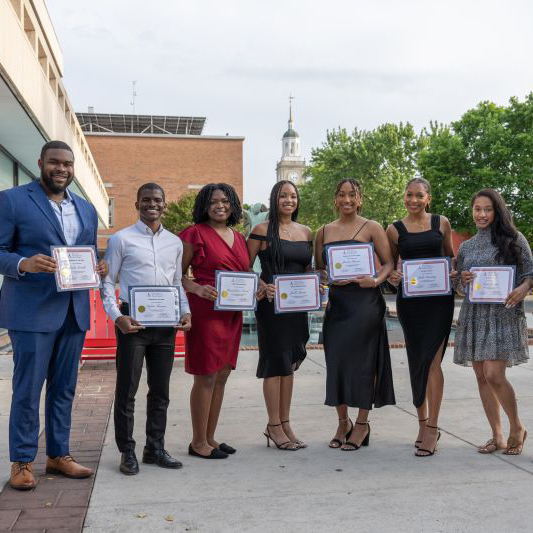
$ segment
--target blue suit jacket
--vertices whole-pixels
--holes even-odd
[[[5,275],[0,295],[0,326],[12,330],[39,332],[57,331],[64,323],[71,299],[78,325],[83,330],[89,330],[89,291],[57,292],[54,274],[46,273],[30,273],[20,276],[18,272],[18,263],[22,257],[28,258],[39,253],[50,256],[52,245],[63,246],[67,245],[62,229],[43,188],[38,181],[29,184],[0,192],[0,274]],[[72,198],[81,223],[82,229],[76,243],[78,245],[97,245],[97,233],[98,221],[95,208],[85,200],[71,193]]]

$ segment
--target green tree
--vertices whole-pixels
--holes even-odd
[[[343,178],[356,178],[363,186],[363,215],[379,222],[385,226],[403,214],[403,191],[408,180],[415,176],[417,165],[417,157],[421,141],[410,124],[384,124],[371,131],[363,131],[356,129],[350,135],[344,128],[328,132],[325,143],[312,151],[311,163],[307,169],[308,181],[301,189],[301,221],[314,230],[337,217],[333,207],[333,197],[337,182]]]
[[[533,182],[533,92],[522,101],[511,97],[508,106],[499,106],[490,102],[481,102],[476,108],[469,110],[457,121],[448,126],[432,123],[429,129],[423,132],[424,143],[418,161],[420,173],[431,183],[433,191],[432,211],[448,216],[454,229],[458,231],[474,231],[470,210],[470,203],[473,193],[485,187],[491,187],[501,192],[506,200],[517,226],[529,241],[533,242],[533,197],[531,193]]]
[[[189,226],[193,223],[192,218],[192,212],[196,195],[193,191],[182,196],[175,202],[169,202],[162,220],[163,226],[168,230],[177,235],[182,230]]]

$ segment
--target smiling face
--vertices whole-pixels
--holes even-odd
[[[232,212],[230,201],[224,192],[220,189],[216,189],[212,192],[207,213],[210,220],[217,223],[226,223]]]
[[[358,189],[354,187],[352,183],[348,182],[344,182],[340,187],[335,197],[335,205],[340,214],[351,215],[358,212],[361,206],[362,201],[360,193]]]
[[[406,189],[404,195],[404,204],[408,213],[417,214],[425,211],[431,200],[431,196],[423,183],[413,182]]]
[[[41,180],[47,190],[54,194],[59,194],[64,193],[66,189],[74,179],[74,155],[69,150],[63,149],[48,149],[45,153],[43,159],[37,162],[41,171]]]
[[[494,220],[495,216],[494,206],[491,199],[486,196],[478,196],[474,201],[472,209],[473,219],[475,224],[478,229],[485,229],[489,227]]]
[[[163,191],[159,189],[147,189],[149,188],[140,190],[139,198],[135,205],[139,213],[140,220],[147,225],[149,225],[160,220],[164,212],[166,206]]]
[[[278,199],[278,210],[280,215],[291,215],[295,212],[298,207],[298,196],[295,188],[292,184],[286,183],[281,187],[279,192]]]

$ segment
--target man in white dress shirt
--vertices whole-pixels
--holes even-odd
[[[182,270],[181,266],[183,247],[180,238],[163,228],[161,220],[166,205],[164,190],[156,183],[146,183],[138,189],[136,207],[140,218],[135,224],[116,233],[109,240],[105,257],[109,265],[109,273],[103,282],[102,297],[105,311],[115,323],[117,339],[117,377],[114,409],[115,439],[121,455],[120,471],[127,475],[137,474],[139,469],[133,436],[135,395],[137,391],[144,362],[146,358],[148,389],[147,404],[146,443],[143,454],[143,462],[167,468],[180,468],[182,464],[170,456],[164,447],[164,440],[169,400],[169,385],[174,359],[176,329],[187,331],[191,326],[191,315],[186,295],[181,284]],[[145,327],[129,315],[129,288],[137,285],[177,286],[180,293],[180,324],[176,327]],[[115,286],[120,279],[120,306],[116,303]]]

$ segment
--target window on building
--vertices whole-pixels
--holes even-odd
[[[18,186],[23,185],[29,183],[33,180],[32,176],[23,170],[19,164],[18,171]]]
[[[14,165],[13,161],[2,152],[0,152],[0,190],[4,190],[13,187],[14,183]]]
[[[114,227],[114,199],[113,197],[109,197],[109,212],[108,225],[110,228]]]
[[[294,142],[291,142],[291,155],[294,154]]]

